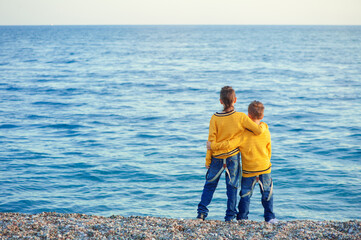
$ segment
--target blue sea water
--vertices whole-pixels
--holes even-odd
[[[249,101],[257,99],[266,105],[264,121],[269,124],[272,137],[272,174],[274,181],[274,207],[277,217],[282,220],[302,219],[335,220],[361,219],[361,26],[0,26],[0,212],[38,213],[45,211],[68,213],[73,212],[106,216],[115,215],[147,215],[176,218],[194,218],[204,183],[205,142],[208,135],[208,126],[211,115],[222,108],[219,102],[219,89],[226,84],[235,88],[238,99],[236,110],[246,112]],[[225,181],[223,176],[210,207],[210,218],[222,220],[226,209]],[[260,194],[257,188],[252,198],[249,219],[262,220],[263,211],[260,201]]]

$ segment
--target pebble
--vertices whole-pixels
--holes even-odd
[[[276,224],[246,220],[227,223],[217,220],[209,220],[203,221],[196,219],[174,219],[145,216],[147,217],[134,216],[128,217],[118,216],[104,217],[79,214],[42,213],[33,215],[17,213],[0,213],[0,239],[150,239],[266,239],[357,239],[361,239],[361,221],[357,220],[343,221],[315,221],[307,220],[285,221],[280,221]]]

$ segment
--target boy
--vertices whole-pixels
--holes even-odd
[[[240,159],[238,145],[231,149],[226,148],[219,151],[214,151],[208,150],[207,152],[205,165],[208,170],[206,176],[206,181],[203,190],[200,203],[198,205],[197,214],[197,218],[204,220],[207,216],[209,211],[207,206],[210,204],[222,173],[224,170],[226,173],[227,200],[227,208],[225,217],[225,221],[232,221],[237,215],[237,211],[236,207],[237,203],[237,189],[239,186],[239,181],[241,170]],[[229,141],[243,134],[248,129],[252,130],[255,134],[260,134],[265,130],[253,121],[244,113],[236,112],[234,108],[237,98],[234,90],[231,86],[226,86],[221,89],[220,96],[220,102],[223,106],[223,111],[215,113],[211,118],[210,123],[208,141]]]
[[[265,128],[265,131],[261,134],[257,136],[247,129],[241,136],[235,139],[219,142],[207,142],[207,148],[216,151],[216,150],[232,148],[238,146],[241,153],[243,173],[242,171],[241,191],[240,194],[241,198],[239,202],[238,209],[237,220],[248,219],[250,199],[252,195],[254,187],[257,182],[259,183],[262,196],[262,204],[264,208],[264,217],[266,222],[272,223],[276,223],[278,222],[273,211],[273,196],[272,192],[273,188],[273,184],[271,176],[271,138],[267,123],[261,122],[264,116],[264,105],[258,101],[252,101],[248,108],[248,115],[256,124],[261,125]]]

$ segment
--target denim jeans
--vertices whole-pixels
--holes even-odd
[[[233,156],[226,159],[227,167],[229,171],[229,175],[225,170],[226,174],[227,199],[227,207],[225,219],[226,221],[230,221],[237,216],[237,212],[236,208],[237,200],[237,190],[239,186],[241,169],[240,160],[240,155],[238,154]],[[223,159],[212,158],[211,163],[206,175],[206,180],[200,202],[197,210],[198,214],[202,214],[206,217],[209,211],[207,207],[210,204],[219,181],[221,174],[215,180],[211,181],[223,167]]]
[[[263,174],[259,176],[259,181],[261,182],[260,186],[260,190],[262,195],[262,204],[264,208],[264,214],[265,222],[275,218],[275,214],[273,212],[273,195],[271,191],[273,187],[273,183],[272,181],[271,174]],[[237,216],[237,220],[248,219],[250,201],[253,191],[254,187],[256,184],[256,176],[254,177],[242,177],[241,190],[240,194],[241,198],[239,202],[238,209],[239,211]]]

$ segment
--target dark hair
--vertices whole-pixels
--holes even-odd
[[[224,86],[221,90],[220,94],[220,98],[222,101],[224,105],[224,111],[229,110],[231,108],[236,96],[233,88],[229,86]]]
[[[263,117],[264,111],[264,106],[261,102],[254,100],[256,101],[251,102],[248,107],[248,114],[252,117],[250,118],[257,119],[261,119]]]

